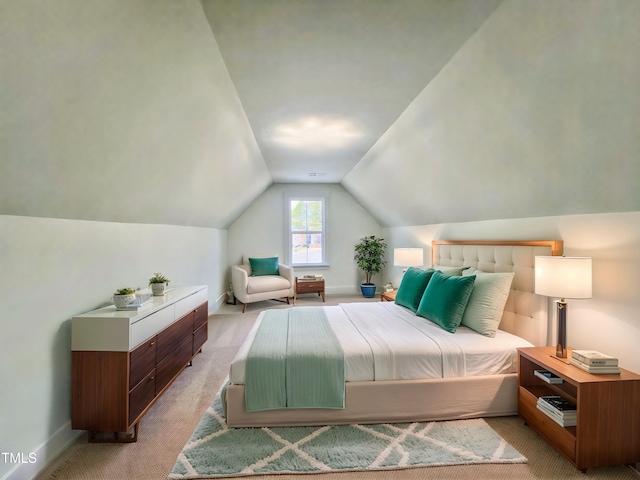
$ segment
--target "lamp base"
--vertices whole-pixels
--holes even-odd
[[[567,305],[563,298],[557,302],[558,326],[558,335],[556,347],[556,357],[561,358],[567,358],[567,351],[566,328],[566,315]]]

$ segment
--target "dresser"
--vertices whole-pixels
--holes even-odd
[[[89,441],[132,442],[137,440],[139,422],[154,402],[169,386],[201,349],[208,337],[208,291],[206,286],[172,288],[165,296],[153,297],[152,304],[136,311],[118,311],[113,304],[72,318],[72,429],[89,430]]]

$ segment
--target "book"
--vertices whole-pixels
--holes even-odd
[[[587,364],[580,361],[573,357],[570,358],[568,363],[581,369],[589,373],[594,374],[619,374],[622,372],[618,366],[600,366]]]
[[[116,307],[116,310],[121,311],[131,311],[140,310],[150,306],[153,304],[153,300],[152,295],[148,294],[138,294],[138,296],[130,303],[124,307]]]
[[[569,401],[559,396],[555,395],[539,396],[538,401],[544,402],[557,411],[565,413],[570,412],[576,412],[576,405]]]
[[[554,374],[553,373],[546,370],[534,370],[534,375],[540,378],[547,383],[556,384],[558,384],[563,383],[563,379]]]
[[[572,350],[572,357],[581,362],[585,364],[591,365],[606,366],[618,366],[618,359],[609,355],[597,351],[591,350]]]
[[[559,396],[552,395],[539,397],[537,402],[536,407],[550,418],[563,427],[576,426],[577,422],[577,412],[576,407],[573,403],[566,400]]]
[[[315,275],[305,275],[301,278],[298,279],[300,280],[317,280],[322,279],[322,275],[317,274]]]

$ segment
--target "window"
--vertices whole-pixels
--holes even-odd
[[[291,265],[298,266],[309,266],[324,265],[326,261],[325,198],[321,197],[311,198],[289,197],[288,202],[288,210],[289,228],[288,235],[289,243],[288,252]]]

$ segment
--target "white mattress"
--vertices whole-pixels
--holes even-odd
[[[533,346],[528,341],[499,329],[494,338],[486,337],[463,326],[459,327],[455,334],[447,332],[435,324],[392,302],[360,302],[323,307],[330,323],[344,350],[347,382],[382,380],[401,380],[427,378],[442,378],[513,373],[517,371],[517,348]],[[265,312],[262,312],[232,362],[230,372],[230,382],[236,384],[245,384],[245,360],[251,344]]]

